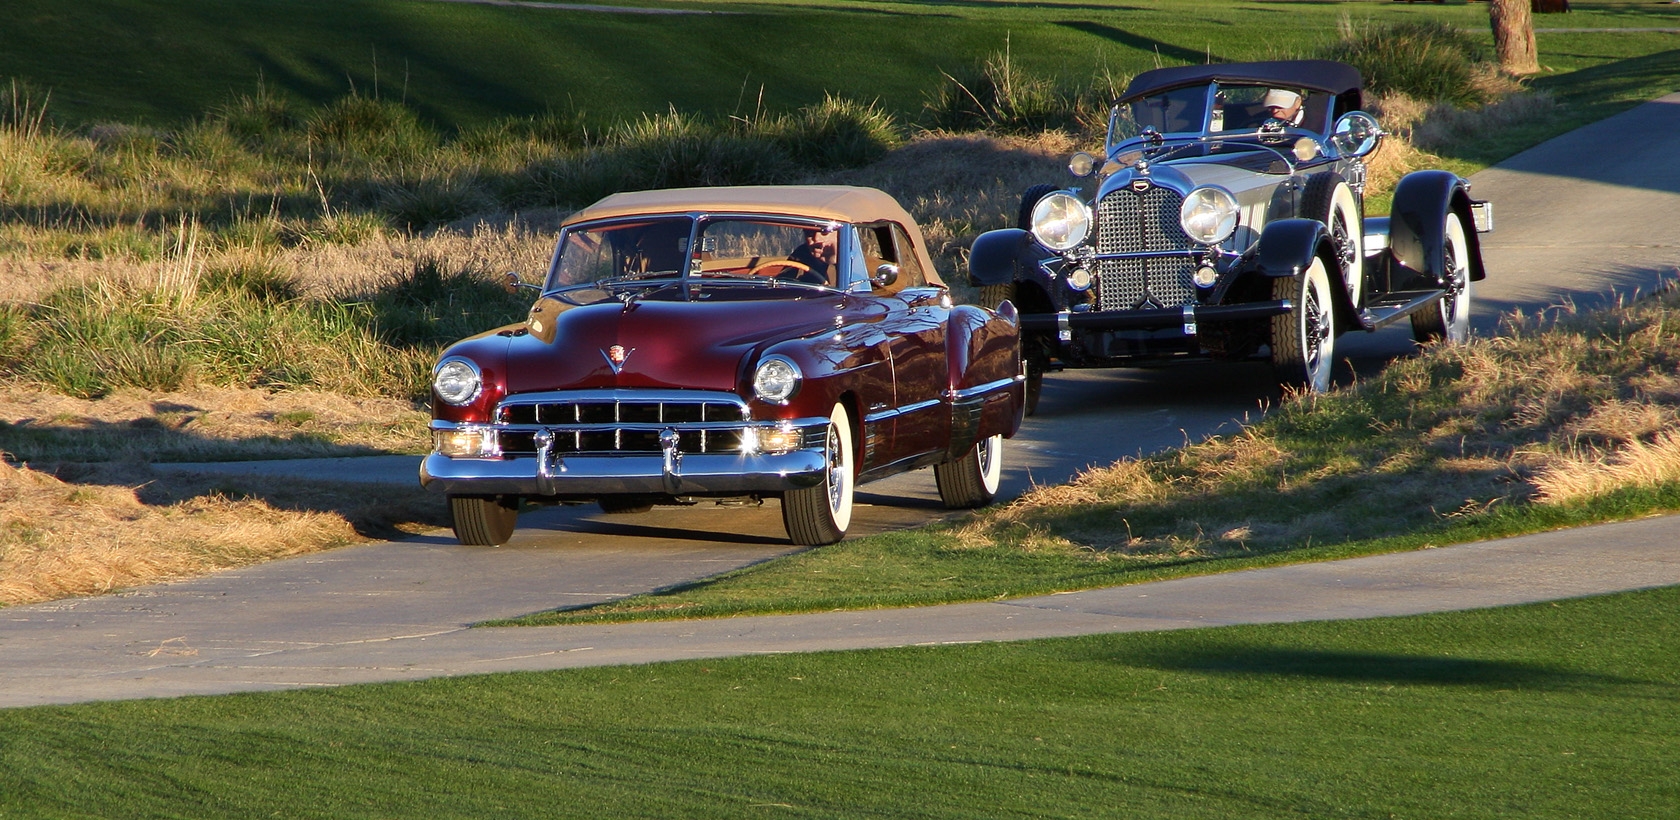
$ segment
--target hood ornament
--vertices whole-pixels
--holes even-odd
[[[601,351],[614,375],[619,375],[629,355],[633,352],[634,348],[627,349],[620,345],[615,344],[606,349]]]

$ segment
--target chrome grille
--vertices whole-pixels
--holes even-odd
[[[628,391],[609,395],[594,393],[575,395],[559,393],[530,397],[511,396],[498,407],[496,415],[500,448],[506,454],[536,453],[536,433],[545,429],[553,435],[553,453],[660,453],[659,433],[669,428],[678,432],[680,453],[739,453],[750,413],[745,403],[731,395],[711,394],[705,397],[676,397],[666,394],[641,396]]]
[[[1181,252],[1192,247],[1192,243],[1179,224],[1179,211],[1183,198],[1171,189],[1152,186],[1140,193],[1128,187],[1113,190],[1099,202],[1096,216],[1098,253]],[[1178,307],[1193,301],[1195,292],[1191,279],[1195,262],[1187,256],[1164,256],[1155,258],[1098,260],[1096,274],[1097,310],[1121,310],[1154,307]]]

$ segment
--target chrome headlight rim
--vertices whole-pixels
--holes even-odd
[[[803,375],[798,365],[786,356],[774,354],[761,359],[755,368],[752,381],[752,388],[754,396],[761,401],[774,404],[784,405],[796,395],[802,383]]]
[[[1071,249],[1082,243],[1089,237],[1093,219],[1090,208],[1078,197],[1066,191],[1056,191],[1045,195],[1034,205],[1031,216],[1031,232],[1037,241],[1048,249],[1059,252]]]
[[[1208,185],[1195,188],[1186,195],[1180,209],[1180,227],[1192,241],[1202,245],[1214,246],[1223,242],[1233,234],[1238,224],[1240,211],[1235,196],[1221,186]]]
[[[476,363],[463,357],[445,357],[434,369],[432,383],[433,392],[439,399],[452,406],[464,406],[470,404],[483,394],[483,379],[481,370]]]

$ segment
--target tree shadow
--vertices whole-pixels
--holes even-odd
[[[1208,52],[1201,52],[1181,47],[1168,42],[1136,34],[1105,24],[1088,21],[1066,20],[1054,24],[1102,38],[1126,47],[1174,61],[1180,61],[1193,65],[1229,62],[1225,57]]]
[[[1498,689],[1523,688],[1569,689],[1650,685],[1650,681],[1578,671],[1560,666],[1528,662],[1342,650],[1232,646],[1217,646],[1192,649],[1145,652],[1138,656],[1111,657],[1112,662],[1161,670],[1222,675],[1317,679],[1378,685],[1410,685]]]

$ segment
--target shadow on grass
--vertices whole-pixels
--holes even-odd
[[[1274,676],[1375,684],[1453,686],[1504,689],[1516,687],[1545,688],[1569,688],[1644,685],[1647,681],[1580,672],[1560,667],[1522,662],[1351,651],[1240,647],[1207,647],[1192,651],[1155,653],[1140,657],[1114,658],[1116,662],[1162,670],[1240,676]]]
[[[1210,52],[1201,52],[1130,32],[1105,24],[1088,21],[1068,20],[1057,21],[1056,25],[1102,38],[1123,46],[1170,60],[1183,61],[1191,65],[1230,62],[1225,58]]]

